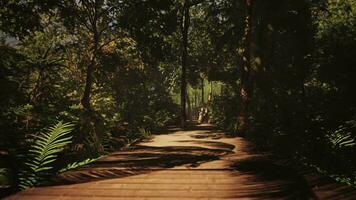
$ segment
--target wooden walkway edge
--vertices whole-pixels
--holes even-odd
[[[102,199],[106,200],[113,199],[144,200],[156,199],[160,200],[229,199],[356,199],[356,190],[349,186],[335,182],[328,178],[308,169],[294,170],[270,159],[268,155],[256,152],[251,144],[243,138],[232,138],[208,125],[200,125],[196,130],[184,131],[176,131],[165,134],[155,135],[152,140],[143,142],[126,151],[115,152],[86,167],[61,174],[57,183],[51,186],[40,187],[24,190],[6,199]]]

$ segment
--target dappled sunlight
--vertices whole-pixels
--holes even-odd
[[[100,159],[94,163],[77,171],[73,171],[61,174],[57,181],[57,183],[62,181],[66,183],[71,182],[73,183],[90,181],[98,179],[114,178],[128,176],[134,171],[137,173],[146,173],[152,170],[162,170],[168,168],[195,168],[204,163],[215,160],[219,160],[224,155],[232,154],[235,147],[233,144],[206,140],[207,139],[198,139],[192,140],[194,136],[204,133],[204,131],[196,130],[194,131],[179,131],[164,135],[163,134],[155,135],[152,139],[138,144],[124,151],[116,152]],[[212,129],[212,126],[205,126],[205,129]],[[232,139],[229,143],[233,143]]]
[[[258,152],[253,145],[244,139],[237,137],[233,138],[225,137],[223,132],[215,131],[214,127],[206,128],[186,131],[179,130],[166,135],[159,134],[152,136],[151,140],[143,142],[123,151],[115,152],[98,160],[91,164],[76,170],[63,173],[49,186],[44,186],[34,189],[26,190],[17,194],[14,198],[71,198],[116,198],[139,199],[173,198],[185,199],[198,198],[237,199],[315,199],[319,196],[331,199],[335,197],[342,199],[348,196],[356,195],[355,190],[335,184],[330,180],[317,175],[312,171],[295,170],[283,164],[283,162],[270,159],[270,154]],[[220,134],[222,138],[200,137],[196,139],[195,135]]]
[[[129,200],[272,199],[356,199],[356,94],[356,0],[105,0],[0,0],[0,199],[125,199]]]

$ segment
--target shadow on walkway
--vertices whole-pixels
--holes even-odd
[[[270,161],[258,160],[247,160],[234,163],[231,167],[240,172],[254,175],[254,177],[248,180],[247,185],[251,186],[250,188],[246,188],[246,192],[249,192],[247,197],[251,198],[270,199],[278,198],[277,199],[283,198],[284,199],[317,199],[315,195],[311,189],[307,181],[300,175],[295,171],[287,167],[282,166],[274,164]]]
[[[133,199],[190,199],[194,198],[203,199],[211,198],[222,199],[238,199],[242,198],[267,199],[356,199],[356,190],[346,185],[337,183],[309,169],[298,169],[282,163],[269,154],[258,152],[251,143],[242,138],[229,136],[220,131],[216,131],[213,126],[195,126],[188,131],[173,129],[165,134],[156,134],[151,141],[144,142],[124,151],[115,152],[85,167],[64,173],[57,177],[50,185],[64,185],[56,187],[43,187],[21,192],[16,196],[20,199],[24,197],[66,197],[70,198],[74,196],[80,198],[102,198],[107,197]],[[85,183],[89,183],[75,185],[74,183]]]
[[[233,153],[230,149],[222,149],[214,148],[214,149],[192,146],[155,147],[143,146],[135,146],[128,151],[118,152],[112,154],[97,161],[92,164],[82,168],[64,173],[57,177],[51,185],[57,185],[77,183],[87,182],[105,179],[111,179],[146,173],[153,171],[168,169],[180,166],[184,166],[188,168],[195,168],[203,163],[220,159],[221,156]],[[223,143],[219,145],[225,145]]]

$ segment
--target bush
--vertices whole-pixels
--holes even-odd
[[[211,122],[219,127],[232,133],[236,133],[236,126],[237,118],[236,118],[238,111],[238,101],[236,96],[218,96],[213,99],[213,100],[209,107],[209,111],[210,119]]]

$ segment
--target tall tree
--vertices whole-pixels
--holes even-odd
[[[109,9],[105,6],[105,1],[101,0],[80,0],[81,6],[81,10],[84,14],[81,22],[88,31],[91,38],[90,39],[89,59],[86,70],[86,78],[83,96],[81,100],[82,107],[87,110],[91,110],[90,99],[94,79],[93,75],[95,68],[97,62],[98,54],[103,45],[103,35],[106,30],[109,29],[109,23],[107,20]],[[104,44],[108,43],[104,40]]]
[[[190,14],[189,12],[190,8],[189,4],[189,0],[185,0],[183,5],[182,22],[181,30],[182,32],[182,49],[181,68],[182,72],[181,77],[181,91],[180,89],[181,97],[181,126],[184,127],[187,119],[186,114],[186,106],[187,86],[186,74],[187,69],[188,41],[188,32],[190,21]]]
[[[121,36],[116,28],[117,22],[113,18],[113,13],[117,10],[112,1],[100,0],[71,0],[61,4],[60,5],[60,13],[67,28],[72,31],[77,37],[72,38],[79,44],[82,45],[78,53],[82,59],[86,66],[85,71],[85,83],[83,94],[81,100],[82,107],[86,110],[93,110],[90,102],[93,84],[94,82],[94,73],[98,65],[98,58],[102,49]]]
[[[253,84],[251,78],[251,58],[252,24],[252,6],[253,0],[246,0],[245,3],[246,8],[245,25],[244,43],[243,60],[243,67],[241,71],[241,78],[239,94],[240,98],[240,108],[237,120],[238,120],[237,125],[238,132],[243,135],[246,130],[248,114],[248,107],[253,91]]]

